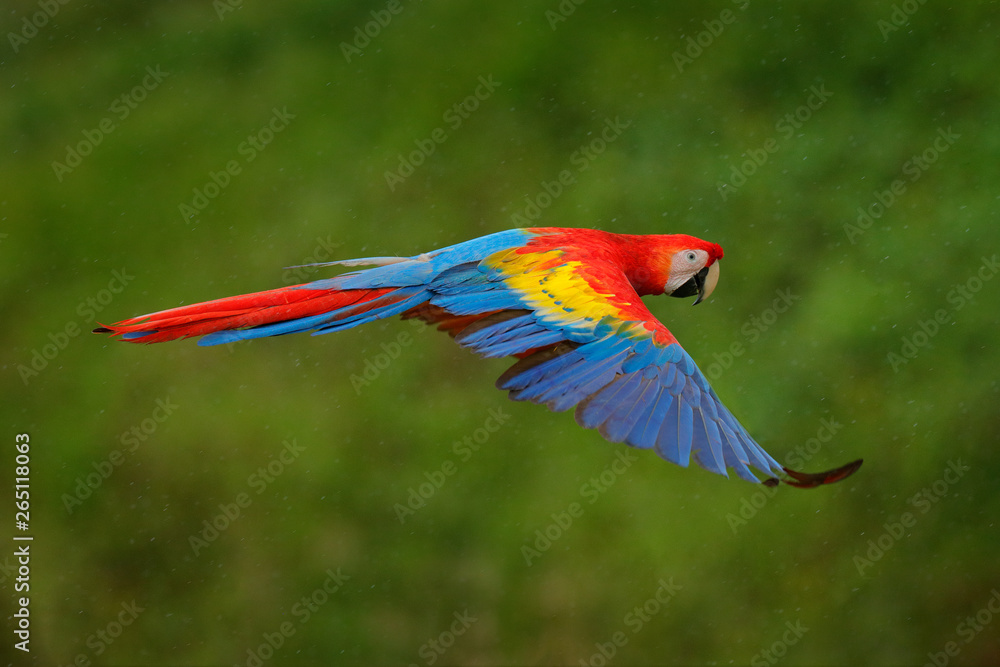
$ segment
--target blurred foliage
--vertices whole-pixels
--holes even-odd
[[[616,664],[767,663],[768,656],[794,664],[922,664],[956,641],[955,664],[1000,663],[1000,621],[967,632],[1000,583],[998,568],[998,282],[991,261],[1000,245],[996,176],[1000,148],[997,3],[532,2],[44,3],[7,2],[0,70],[1,279],[5,438],[27,431],[32,442],[32,603],[34,664],[69,664],[80,655],[99,664],[242,664],[285,624],[294,630],[265,664],[602,664],[602,646]],[[624,449],[536,406],[509,403],[492,385],[507,363],[476,359],[443,336],[396,321],[317,339],[298,335],[216,348],[122,345],[84,333],[101,321],[290,283],[287,267],[325,258],[417,253],[513,226],[511,219],[567,168],[575,178],[535,222],[639,233],[685,232],[721,243],[726,250],[721,284],[710,302],[693,311],[674,299],[648,301],[706,371],[727,405],[776,457],[819,471],[864,456],[866,464],[851,481],[814,491],[777,490],[672,466],[643,451],[621,475],[606,472]],[[384,175],[441,127],[447,139],[391,191]],[[251,503],[196,555],[189,539],[240,497]],[[629,127],[581,170],[571,156],[617,118]],[[493,77],[499,86],[454,128],[444,114],[475,92],[479,77]],[[250,162],[240,146],[270,122],[276,110],[294,116]],[[452,445],[484,429],[492,409],[509,416],[466,461]],[[401,524],[393,507],[441,474],[445,483]],[[301,602],[338,570],[349,578],[303,621]],[[133,599],[144,611],[109,645],[95,639]],[[196,216],[180,214],[214,174],[225,184]],[[302,451],[261,489],[258,468],[276,466],[286,439]],[[521,550],[549,527],[559,538],[528,566]],[[89,474],[97,487],[68,511],[65,500]],[[88,153],[67,173],[52,166],[83,142]],[[575,501],[583,511],[565,531],[549,525]],[[681,587],[665,606],[652,603],[663,580]],[[124,454],[105,480],[93,477],[116,449]],[[374,35],[358,53],[344,50],[366,26]],[[784,313],[771,311],[780,292],[796,296]],[[4,605],[14,598],[12,575],[3,571]],[[634,608],[657,609],[636,629]],[[880,215],[858,228],[859,206]],[[610,486],[582,488],[604,472]],[[914,173],[912,157],[936,159]],[[145,89],[150,67],[165,74]],[[240,172],[218,177],[232,160]]]

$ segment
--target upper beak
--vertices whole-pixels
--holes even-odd
[[[678,297],[687,297],[697,294],[698,296],[693,305],[697,305],[709,297],[712,293],[718,281],[720,272],[719,266],[719,262],[715,261],[708,267],[702,269],[684,284],[671,293],[671,296]]]

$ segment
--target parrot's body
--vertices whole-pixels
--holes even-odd
[[[667,328],[652,315],[639,297],[646,295],[698,296],[697,303],[709,295],[717,282],[721,246],[684,235],[624,235],[584,229],[536,228],[508,230],[412,257],[379,257],[328,263],[372,267],[305,284],[175,308],[95,329],[139,344],[202,336],[200,346],[299,332],[330,333],[394,315],[421,319],[450,333],[459,344],[487,357],[515,356],[521,358],[496,383],[515,400],[530,400],[560,412],[575,406],[577,421],[586,428],[598,428],[606,439],[657,452],[663,458],[686,467],[691,457],[705,469],[724,475],[730,467],[744,480],[759,482],[750,467],[767,474],[766,483],[776,483],[773,475],[794,486],[813,486],[845,478],[860,466],[860,460],[830,472],[811,475],[787,470],[758,445],[719,400],[702,373]]]

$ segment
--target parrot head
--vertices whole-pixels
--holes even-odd
[[[693,305],[698,304],[709,297],[717,284],[720,273],[718,260],[723,257],[723,251],[720,245],[685,235],[671,235],[666,251],[660,256],[668,261],[667,278],[662,291],[670,296],[681,298],[698,295]]]

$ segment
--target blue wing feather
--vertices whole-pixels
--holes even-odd
[[[683,402],[679,397],[672,396],[672,400],[666,410],[655,443],[655,450],[662,458],[678,465],[686,467],[688,463],[688,457],[681,458],[679,443],[679,417],[680,407]]]
[[[618,375],[617,369],[613,367],[613,364],[607,364],[608,368],[581,386],[564,392],[561,396],[548,404],[554,411],[560,411],[568,409],[578,404],[584,399],[613,381]],[[621,361],[618,359],[612,359],[612,361]]]
[[[538,329],[531,333],[499,341],[492,341],[488,344],[474,349],[484,357],[492,358],[516,355],[535,349],[558,343],[564,339],[563,335],[559,332],[545,329]]]
[[[622,404],[617,407],[600,428],[602,435],[611,442],[620,442],[625,439],[635,426],[643,417],[648,406],[652,406],[661,390],[656,379],[646,378],[637,374],[639,385],[630,395],[622,397]]]
[[[694,434],[694,415],[689,401],[684,399],[683,393],[676,401],[678,406],[677,439],[678,456],[685,466],[689,462]]]
[[[717,416],[712,399],[707,392],[700,391],[700,404],[696,407],[700,421],[697,430],[701,435],[697,440],[697,449],[700,455],[699,460],[705,468],[726,476],[726,465],[725,456],[722,449],[722,441],[715,417]],[[706,464],[709,460],[712,463]]]
[[[577,364],[578,370],[569,377],[576,379],[571,383],[553,383],[550,389],[542,396],[543,402],[555,411],[563,411],[575,406],[586,397],[605,386],[615,378],[618,373],[617,366],[626,353],[621,351],[618,356],[607,358],[597,363]]]
[[[634,394],[642,387],[642,376],[636,373],[630,373],[617,376],[615,380],[580,403],[578,407],[576,416],[578,423],[587,428],[596,428],[611,419],[616,411],[624,406],[630,407],[635,399]]]
[[[643,449],[649,449],[655,446],[657,437],[667,411],[674,400],[672,395],[660,385],[655,397],[651,399],[650,404],[632,430],[626,437],[625,441],[635,447]]]

